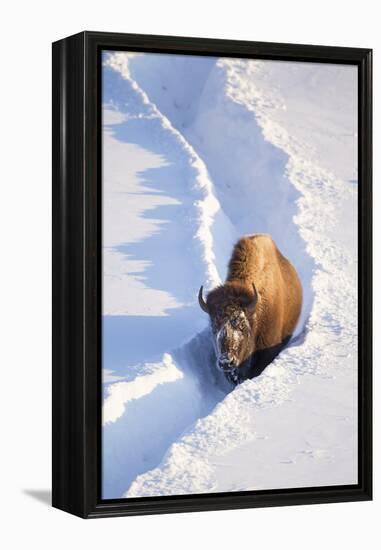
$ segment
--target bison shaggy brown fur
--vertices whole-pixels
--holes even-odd
[[[302,304],[302,287],[295,268],[279,251],[271,236],[263,234],[242,237],[235,246],[229,264],[228,274],[225,283],[210,292],[205,303],[202,294],[202,286],[199,293],[200,307],[209,314],[213,333],[218,365],[230,381],[237,383],[257,375],[268,365],[288,342],[297,324]]]

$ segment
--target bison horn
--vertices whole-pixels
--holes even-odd
[[[254,296],[252,300],[248,305],[247,307],[248,311],[252,312],[254,311],[258,301],[258,294],[254,283],[252,283],[253,288]]]
[[[201,308],[204,312],[208,313],[208,307],[203,297],[203,286],[201,286],[199,291],[198,296],[199,304]]]

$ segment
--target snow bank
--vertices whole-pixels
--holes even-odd
[[[194,337],[207,326],[206,317],[199,314],[199,307],[195,299],[200,285],[212,288],[222,281],[213,247],[212,225],[219,225],[224,238],[227,256],[236,237],[235,230],[219,207],[205,165],[181,135],[149,100],[145,94],[130,77],[125,56],[115,55],[106,62],[104,70],[103,110],[104,206],[103,262],[104,270],[103,341],[104,388],[103,428],[103,493],[105,498],[119,497],[126,485],[139,473],[155,465],[161,460],[164,450],[194,421],[211,410],[221,397],[218,389],[211,389],[205,396],[199,388],[201,380],[186,365],[178,366],[167,351],[177,349],[180,344],[192,340],[192,350],[187,357],[188,363],[197,352],[197,342],[206,336]],[[202,346],[204,357],[209,343],[208,337]],[[190,259],[186,262],[178,261],[184,254]],[[141,419],[147,414],[148,425]],[[155,421],[149,420],[153,413]]]

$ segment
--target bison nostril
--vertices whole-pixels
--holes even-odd
[[[235,368],[235,364],[233,360],[229,358],[225,357],[221,357],[218,361],[218,366],[223,370],[228,370],[234,368]]]

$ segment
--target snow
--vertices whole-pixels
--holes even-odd
[[[246,60],[205,57],[105,52],[103,72],[103,226],[103,268],[104,272],[103,335],[104,396],[103,417],[103,498],[112,498],[344,484],[357,484],[357,70],[355,66]],[[209,290],[224,279],[233,244],[242,233],[270,233],[282,252],[294,263],[302,280],[305,304],[292,342],[260,376],[234,388],[217,372],[207,316],[198,308],[197,295],[201,283]]]

